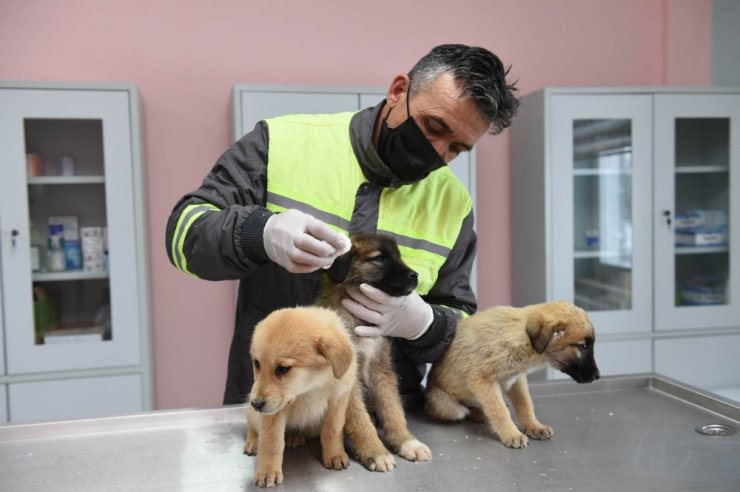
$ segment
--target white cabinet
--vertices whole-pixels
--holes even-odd
[[[107,401],[94,398],[70,398],[72,407],[62,410],[61,404],[46,408],[44,418],[94,416],[151,409],[151,376],[149,354],[149,306],[138,93],[133,85],[95,85],[4,83],[0,85],[0,154],[0,246],[4,353],[0,382],[8,384],[9,421],[26,421],[36,416],[17,394],[23,387],[45,392],[50,386],[65,386],[64,380],[74,381],[81,394],[100,395],[98,384],[107,381],[115,390],[119,376],[138,381],[139,391],[122,391],[121,397]]]
[[[114,376],[81,378],[13,383],[9,385],[9,412],[15,422],[61,420],[83,418],[92,418],[108,415],[116,415],[141,412],[141,395],[143,390],[141,374],[123,374]]]
[[[691,96],[660,94],[655,96],[655,156],[654,217],[657,223],[654,230],[655,250],[655,325],[657,330],[688,329],[699,327],[740,327],[740,91],[732,95],[698,94]],[[702,222],[694,231],[686,230],[684,224],[695,221]]]
[[[653,370],[671,376],[685,376],[676,371],[685,355],[673,341],[687,336],[694,340],[720,336],[726,345],[718,358],[717,353],[696,351],[694,359],[730,368],[740,349],[740,295],[740,90],[722,89],[713,90],[548,88],[526,96],[512,127],[512,209],[513,303],[526,304],[557,299],[571,300],[588,311],[598,333],[596,353],[604,374],[634,373]],[[727,384],[740,385],[740,371],[732,370]]]
[[[740,346],[740,334],[731,335],[696,337],[684,337],[660,339],[655,340],[655,372],[666,375],[697,387],[713,390],[720,392],[729,388],[739,388],[738,379],[740,372],[740,358],[737,351]]]
[[[316,87],[256,85],[240,85],[234,86],[233,97],[233,139],[237,140],[253,129],[257,122],[267,118],[288,114],[317,113],[330,113],[346,111],[355,111],[376,105],[386,98],[386,89],[361,87]],[[472,198],[475,211],[475,150],[458,155],[448,166],[467,188]],[[476,268],[473,269],[472,285],[476,286]]]

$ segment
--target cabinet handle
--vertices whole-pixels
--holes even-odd
[[[670,210],[664,210],[662,214],[665,219],[667,226],[671,226],[672,223],[671,212]]]
[[[15,229],[12,229],[11,232],[11,242],[13,247],[17,246],[16,245],[16,239],[19,234],[19,231]]]

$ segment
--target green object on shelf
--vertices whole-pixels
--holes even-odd
[[[41,288],[34,288],[34,327],[37,340],[43,339],[43,333],[48,330],[56,327],[57,323],[57,313],[56,308],[53,302]]]

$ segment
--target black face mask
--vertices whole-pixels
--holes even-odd
[[[390,111],[381,124],[378,147],[378,154],[386,165],[400,178],[405,181],[418,181],[428,176],[431,172],[444,166],[445,162],[439,155],[411,116],[409,108],[409,98],[407,94],[407,110],[408,118],[395,128],[388,128],[387,121]]]

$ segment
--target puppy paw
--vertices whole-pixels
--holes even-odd
[[[525,426],[524,433],[528,436],[534,439],[541,440],[548,440],[552,438],[554,434],[553,430],[550,426],[540,425],[535,426]]]
[[[257,454],[257,447],[258,441],[257,439],[247,438],[244,443],[243,451],[245,455],[254,456]]]
[[[281,469],[276,469],[269,467],[265,469],[260,469],[255,472],[255,484],[260,487],[273,487],[282,483],[283,479],[283,474]]]
[[[323,464],[325,468],[335,470],[343,470],[348,468],[349,464],[349,456],[344,452],[331,456],[323,456]]]
[[[285,444],[286,448],[296,448],[303,445],[306,440],[305,436],[299,432],[288,432],[285,436]]]
[[[369,471],[386,472],[393,470],[396,466],[395,462],[395,458],[389,453],[384,453],[361,460],[362,463]]]
[[[503,436],[505,435],[500,436],[502,444],[510,448],[521,449],[526,447],[528,443],[528,439],[526,435],[520,432],[516,434],[509,435]]]
[[[432,454],[429,447],[416,439],[411,439],[404,442],[400,447],[398,454],[402,457],[410,461],[428,461],[432,459]]]

